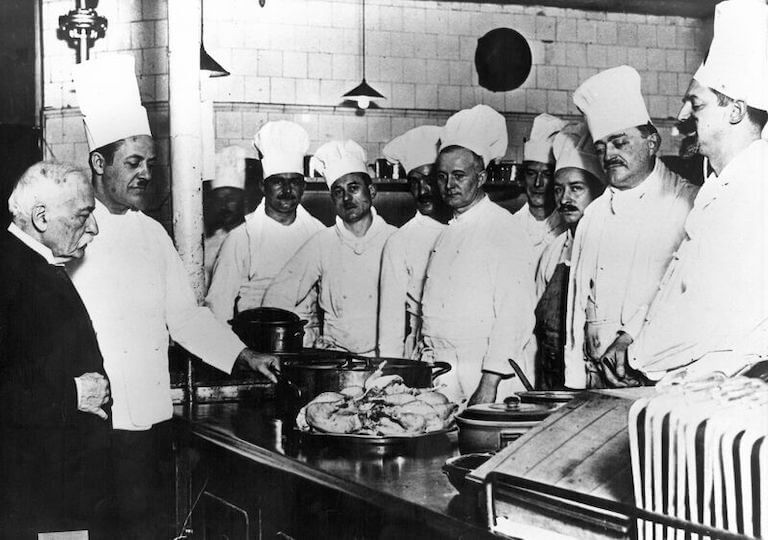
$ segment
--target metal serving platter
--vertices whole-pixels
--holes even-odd
[[[308,445],[328,447],[341,452],[346,452],[358,455],[383,457],[387,456],[406,455],[428,453],[431,447],[448,444],[448,435],[458,429],[454,426],[450,428],[414,435],[388,436],[357,434],[339,434],[298,430],[304,443]]]

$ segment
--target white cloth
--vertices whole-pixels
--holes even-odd
[[[530,257],[529,264],[531,268],[531,275],[534,275],[537,266],[540,258],[544,250],[553,240],[566,231],[567,225],[563,222],[561,214],[554,210],[546,219],[539,221],[531,214],[528,203],[525,203],[519,210],[512,215],[512,222],[514,226],[520,229],[530,245]]]
[[[323,314],[323,335],[317,340],[325,346],[339,348],[360,354],[375,354],[376,344],[378,289],[382,252],[386,241],[396,229],[387,223],[372,209],[374,216],[373,223],[364,236],[358,237],[348,230],[341,219],[337,217],[336,224],[315,234],[289,260],[276,277],[265,293],[263,305],[292,310],[310,291],[313,287],[318,286],[318,305]]]
[[[577,228],[574,243],[568,293],[565,356],[565,385],[574,388],[583,388],[586,384],[585,357],[599,359],[621,330],[636,338],[668,264],[684,236],[683,226],[699,189],[670,171],[657,158],[654,170],[642,183],[634,188],[622,191],[610,188],[588,206]]]
[[[761,140],[754,142],[728,163],[719,176],[710,175],[701,189],[685,226],[687,236],[670,266],[638,339],[630,348],[630,363],[653,379],[661,378],[667,371],[696,362],[690,368],[702,368],[707,356],[717,356],[717,361],[707,363],[707,369],[732,373],[758,356],[766,356],[768,349],[768,208],[768,141]]]
[[[380,281],[379,302],[378,334],[380,356],[411,358],[420,337],[421,321],[421,301],[428,260],[437,239],[446,226],[432,218],[418,213],[397,231],[391,235],[384,248]],[[409,323],[410,333],[405,336],[406,314]]]
[[[218,228],[212,235],[204,239],[204,269],[206,277],[206,287],[210,286],[213,269],[221,247],[229,232],[222,228]]]
[[[460,146],[473,152],[482,158],[486,168],[495,159],[500,159],[506,154],[508,142],[508,135],[505,117],[490,107],[482,104],[469,109],[462,110],[451,116],[443,127],[440,136],[440,150],[452,146]]]
[[[266,122],[254,137],[253,145],[262,153],[263,178],[265,179],[275,174],[288,173],[304,174],[304,156],[309,148],[310,141],[307,131],[300,125],[294,122],[283,120]]]
[[[73,68],[73,75],[79,107],[83,117],[88,146],[91,151],[113,142],[132,136],[151,134],[146,110],[141,104],[138,86],[135,75],[135,60],[132,54],[111,54],[77,64]]]
[[[445,360],[453,363],[454,370],[441,379],[461,393],[453,398],[465,399],[474,391],[483,370],[507,375],[513,371],[508,362],[509,357],[520,362],[525,344],[531,338],[534,325],[534,292],[529,243],[508,212],[484,197],[476,205],[452,220],[438,239],[428,264],[422,303],[423,309],[423,343],[422,360]],[[533,374],[533,366],[522,366],[528,376]]]
[[[641,91],[641,79],[639,73],[632,67],[623,65],[600,72],[584,81],[575,91],[573,97],[573,102],[585,115],[593,141],[597,141],[613,133],[632,127],[648,123],[650,119]]]
[[[241,311],[261,306],[266,290],[285,264],[310,237],[325,228],[323,224],[308,213],[300,204],[297,208],[296,218],[292,224],[286,226],[267,216],[263,200],[255,210],[246,216],[245,222],[231,231],[222,245],[214,267],[212,279],[205,302],[221,322],[225,323],[233,317],[237,298],[237,310]],[[310,294],[307,307],[302,304],[302,309],[290,309],[303,317],[309,316],[317,296]]]
[[[720,92],[736,100],[744,100],[748,105],[763,110],[768,110],[768,7],[765,0],[729,0],[718,3],[715,10],[713,39],[704,62],[693,77],[703,85]]]
[[[421,166],[433,164],[437,157],[441,128],[437,126],[426,125],[416,127],[393,139],[383,147],[382,153],[389,162],[402,164],[407,174],[412,170]]]
[[[573,237],[570,229],[565,229],[567,230],[555,238],[544,250],[540,258],[536,271],[535,279],[536,283],[536,299],[540,299],[551,279],[555,271],[556,267],[560,264],[565,264],[570,267],[573,242]]]
[[[168,361],[169,336],[190,352],[221,371],[230,372],[236,358],[245,346],[232,332],[218,322],[208,308],[198,306],[180,258],[166,232],[159,223],[140,212],[129,211],[124,214],[112,214],[97,200],[94,215],[99,226],[99,234],[88,247],[86,256],[70,267],[72,279],[91,317],[111,385],[113,424],[115,429],[138,430],[149,429],[153,424],[169,419],[172,415]]]
[[[534,118],[529,138],[524,144],[524,160],[550,164],[554,164],[555,160],[553,154],[553,145],[554,139],[557,134],[567,123],[559,118],[548,114],[540,114]]]
[[[211,181],[211,188],[216,189],[222,187],[229,187],[241,189],[245,189],[246,171],[246,150],[239,146],[233,145],[224,148],[217,152],[215,162],[216,166],[214,178]]]
[[[344,175],[356,172],[368,173],[366,152],[359,144],[351,140],[332,140],[320,146],[310,160],[310,168],[323,176],[330,190],[335,181]]]

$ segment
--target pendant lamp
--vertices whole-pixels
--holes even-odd
[[[201,28],[200,61],[200,70],[202,74],[207,75],[212,78],[229,76],[231,74],[208,54],[204,46],[204,18],[203,14],[204,10],[204,2],[201,2]]]
[[[345,99],[355,101],[360,109],[367,109],[370,105],[372,101],[379,99],[386,99],[383,95],[370,86],[367,82],[365,77],[366,65],[366,49],[365,26],[365,0],[362,0],[362,72],[363,76],[362,81],[359,85],[342,96]]]

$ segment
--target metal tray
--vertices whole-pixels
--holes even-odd
[[[430,453],[436,449],[449,444],[448,434],[457,431],[456,426],[449,428],[416,435],[398,436],[386,436],[351,434],[339,434],[297,430],[300,434],[303,443],[309,446],[320,446],[342,452],[358,455],[383,457],[388,456],[421,454]]]

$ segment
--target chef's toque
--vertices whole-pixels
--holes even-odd
[[[567,168],[577,168],[589,172],[605,185],[606,179],[600,160],[595,149],[588,128],[584,122],[567,124],[555,137],[553,143],[553,151],[556,162],[555,172]]]
[[[450,117],[442,129],[440,140],[440,151],[451,146],[460,146],[473,152],[483,159],[484,167],[488,167],[492,160],[501,158],[506,154],[508,141],[507,127],[505,117],[487,105],[477,105],[472,108],[459,111]]]
[[[253,143],[262,155],[261,161],[263,170],[263,178],[266,179],[274,174],[287,173],[295,173],[303,175],[304,171],[304,157],[309,147],[309,135],[301,125],[291,121],[279,120],[265,123],[254,137]]]
[[[764,0],[725,0],[715,7],[714,34],[707,57],[694,76],[699,83],[736,100],[742,100],[752,107],[763,110],[768,110],[768,6]]]
[[[74,65],[73,72],[76,92],[85,127],[88,144],[91,151],[120,140],[137,135],[152,135],[148,121],[146,109],[142,106],[134,69],[134,55],[120,54],[105,56]]]
[[[598,141],[608,135],[633,127],[646,124],[651,120],[641,93],[641,77],[635,69],[629,66],[624,65],[603,71],[591,77],[582,83],[574,92],[573,101],[585,116],[593,140]]]
[[[437,126],[426,125],[414,128],[391,140],[382,150],[384,157],[391,163],[398,163],[402,164],[407,174],[414,169],[426,165],[431,165],[436,161],[441,128]]]
[[[228,187],[244,189],[245,185],[246,167],[246,149],[235,145],[225,147],[216,153],[216,172],[211,184],[212,189],[224,187]]]
[[[529,139],[524,145],[524,161],[534,161],[553,165],[555,161],[552,149],[553,142],[556,134],[568,123],[554,116],[547,114],[541,114],[534,118]]]
[[[310,159],[310,168],[322,174],[330,190],[335,181],[347,174],[357,172],[369,174],[366,163],[367,158],[365,150],[357,143],[351,140],[333,140],[322,145]]]

